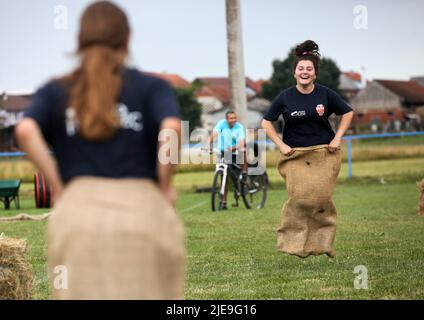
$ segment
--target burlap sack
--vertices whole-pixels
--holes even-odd
[[[301,257],[312,255],[327,254],[330,258],[334,256],[333,244],[336,230],[336,209],[332,200],[332,196],[341,163],[341,154],[340,150],[330,154],[327,144],[303,148],[295,148],[295,152],[290,156],[282,155],[277,168],[287,184],[288,199],[282,208],[281,220],[277,235],[277,242],[278,250]]]
[[[53,298],[58,299],[180,299],[184,298],[185,254],[184,233],[181,221],[172,207],[165,199],[155,184],[149,180],[139,179],[112,179],[83,177],[73,180],[66,188],[49,221],[48,234],[49,247],[48,251],[50,278],[52,285]]]

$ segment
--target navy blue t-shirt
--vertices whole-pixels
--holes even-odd
[[[179,108],[173,90],[165,81],[142,73],[134,69],[125,69],[123,76],[123,85],[117,104],[117,108],[121,121],[121,127],[111,139],[99,142],[86,141],[78,133],[78,127],[73,120],[73,110],[69,108],[69,95],[65,88],[57,81],[52,81],[37,91],[25,113],[25,117],[29,117],[35,120],[40,127],[44,137],[51,146],[58,163],[61,176],[65,183],[77,176],[95,176],[115,178],[149,178],[157,181],[156,165],[158,137],[161,121],[168,117],[180,117]]]
[[[335,134],[328,119],[331,114],[342,115],[353,110],[339,95],[332,90],[316,83],[312,92],[308,94],[303,94],[294,86],[282,91],[274,100],[263,119],[270,121],[276,121],[281,114],[284,120],[283,137],[283,142],[291,147],[306,147],[330,143]]]

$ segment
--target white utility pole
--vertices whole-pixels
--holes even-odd
[[[230,109],[236,112],[238,116],[238,120],[247,130],[247,114],[246,85],[246,81],[244,69],[243,42],[242,39],[242,28],[241,17],[240,0],[226,0],[227,39],[228,53],[229,76],[231,96],[230,105]]]

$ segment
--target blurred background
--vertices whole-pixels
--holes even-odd
[[[291,51],[295,45],[307,39],[312,39],[319,44],[323,59],[317,81],[337,91],[355,109],[355,117],[347,134],[376,134],[424,131],[424,43],[419,37],[424,27],[424,2],[419,0],[402,1],[392,0],[383,2],[350,0],[341,2],[329,0],[310,1],[244,0],[241,4],[242,36],[246,80],[247,122],[249,128],[257,128],[270,103],[281,90],[294,84],[291,68],[293,58]],[[154,1],[141,1],[121,0],[116,2],[128,13],[132,29],[130,66],[168,81],[174,89],[182,109],[183,120],[189,121],[189,131],[199,128],[210,131],[231,106],[231,99],[228,69],[225,1],[164,0]],[[35,90],[50,79],[70,71],[75,66],[76,60],[74,55],[80,13],[90,1],[78,0],[60,2],[53,0],[37,1],[17,0],[12,2],[0,0],[0,36],[5,47],[0,52],[0,151],[8,158],[7,152],[19,151],[12,133],[15,125],[19,121]],[[401,139],[394,137],[369,141],[354,139],[352,152],[354,160],[369,160],[424,156],[423,136],[418,135]],[[205,166],[183,166],[179,169],[202,170]],[[279,155],[270,152],[268,161],[271,165]],[[281,117],[274,125],[280,131],[284,124]],[[337,118],[331,117],[331,124],[337,128]],[[5,178],[10,170],[4,169],[1,173]],[[186,138],[185,143],[197,143]]]
[[[189,262],[186,295],[190,299],[300,299],[333,298],[424,299],[424,254],[423,219],[417,215],[419,194],[416,183],[424,177],[424,14],[424,0],[376,0],[309,0],[299,1],[277,0],[241,0],[241,12],[248,128],[257,128],[270,103],[280,91],[294,84],[291,67],[293,56],[289,53],[299,43],[309,38],[318,43],[323,57],[318,82],[335,90],[354,108],[355,116],[342,146],[343,164],[334,198],[339,212],[336,248],[339,254],[335,262],[315,258],[305,261],[279,255],[275,251],[275,229],[279,219],[281,205],[287,198],[283,181],[275,168],[280,155],[269,143],[265,158],[270,184],[266,207],[262,210],[250,211],[240,207],[230,209],[226,215],[210,212],[210,194],[195,192],[212,186],[214,164],[180,164],[174,182],[180,194],[177,207],[186,225]],[[230,107],[231,98],[228,75],[226,6],[224,0],[118,0],[118,4],[127,12],[132,28],[130,66],[168,81],[174,89],[181,107],[182,118],[190,123],[189,132],[199,128],[209,132]],[[50,79],[70,71],[76,64],[74,55],[80,14],[91,0],[0,0],[0,181],[7,179],[19,182],[20,208],[11,203],[11,210],[0,209],[0,216],[12,216],[22,212],[37,214],[49,212],[49,205],[38,209],[36,193],[46,186],[37,182],[35,169],[19,152],[12,133],[37,88]],[[28,240],[31,245],[30,258],[37,280],[35,298],[50,299],[46,271],[45,222],[0,222],[0,233]],[[355,265],[365,265],[370,271],[370,290],[356,290],[353,285]],[[190,153],[197,141],[186,140],[185,150]],[[275,125],[280,131],[284,124],[281,118]],[[332,125],[337,128],[337,118],[331,118]]]

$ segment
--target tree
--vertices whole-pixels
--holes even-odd
[[[195,92],[199,89],[199,83],[193,83],[191,87],[186,89],[179,88],[175,88],[176,97],[181,109],[181,117],[183,121],[189,121],[190,131],[191,132],[197,127],[201,127],[202,123],[201,124],[201,119],[202,109],[200,104],[196,100],[194,96]]]
[[[295,56],[292,49],[288,56],[283,60],[273,60],[273,74],[271,78],[271,83],[265,83],[263,86],[262,91],[265,98],[272,100],[283,90],[296,84],[296,82],[293,76],[293,71],[292,67],[295,60]],[[345,95],[339,90],[339,80],[341,72],[336,63],[330,58],[322,58],[319,69],[318,75],[316,82],[332,89],[342,96],[342,98],[346,99]]]

